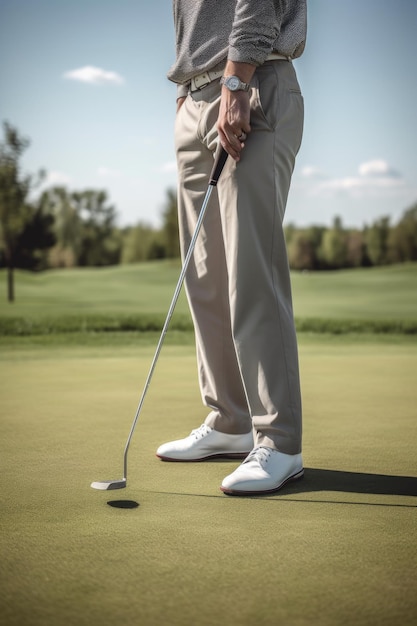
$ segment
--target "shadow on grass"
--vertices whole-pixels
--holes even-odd
[[[305,468],[304,478],[288,484],[279,491],[269,493],[248,495],[242,496],[248,499],[266,499],[280,501],[291,501],[315,503],[340,504],[392,507],[417,508],[417,505],[391,502],[382,502],[384,503],[361,501],[308,499],[291,497],[300,494],[323,492],[334,492],[373,495],[406,496],[417,496],[417,477],[407,476],[398,476],[364,473],[312,468]],[[165,492],[153,492],[174,495],[209,497],[223,497],[218,495]]]
[[[288,496],[299,494],[323,492],[334,492],[373,495],[406,496],[417,496],[417,477],[405,476],[398,476],[364,473],[312,468],[305,468],[304,479],[288,484],[279,492],[248,497],[260,498],[267,498],[274,495],[278,501],[279,495]],[[416,508],[416,505],[410,505],[401,503],[389,502],[380,503],[376,502],[360,502],[345,500],[324,500],[286,497],[285,501],[292,501],[373,506]]]
[[[294,484],[291,490],[300,492],[323,491],[358,493],[384,495],[411,496],[417,496],[417,477],[384,475],[311,468],[306,468],[303,483]]]
[[[323,492],[334,492],[373,495],[404,496],[417,496],[417,477],[407,476],[398,476],[375,474],[311,468],[305,468],[304,479],[287,485],[280,494],[289,495]],[[360,502],[345,500],[321,500],[300,498],[298,501],[302,502],[331,503],[386,507],[417,508],[417,505],[391,502]],[[296,500],[286,496],[285,500]],[[270,494],[277,496],[277,492]]]

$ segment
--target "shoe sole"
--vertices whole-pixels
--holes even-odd
[[[221,491],[227,495],[238,496],[248,496],[269,494],[277,492],[290,482],[295,480],[302,479],[304,475],[304,468],[302,470],[293,475],[286,479],[278,486],[272,489],[265,490],[247,491],[242,491],[234,489],[230,489],[222,487],[220,487]]]
[[[157,454],[156,456],[161,460],[167,462],[201,462],[207,460],[218,458],[237,459],[243,459],[247,457],[250,451],[246,452],[226,453],[220,453],[204,456],[204,457],[188,459],[177,458],[162,456]]]

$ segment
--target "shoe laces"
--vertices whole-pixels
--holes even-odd
[[[263,468],[268,462],[272,454],[273,449],[264,446],[260,446],[253,449],[242,463],[247,463],[252,461],[256,462],[259,466]]]
[[[192,430],[190,435],[195,437],[196,440],[201,439],[208,435],[212,430],[212,429],[205,424],[202,424],[199,428]]]

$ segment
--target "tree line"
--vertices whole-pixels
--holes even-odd
[[[290,267],[295,270],[327,270],[385,265],[413,261],[417,261],[417,202],[411,207],[403,212],[402,217],[395,225],[391,225],[389,217],[381,217],[361,229],[353,228],[344,228],[340,217],[335,217],[332,227],[316,226],[300,228],[290,225],[285,228],[288,253]]]
[[[157,229],[146,223],[121,228],[117,226],[117,211],[109,201],[106,190],[71,191],[62,186],[46,189],[34,200],[29,199],[45,177],[45,172],[41,171],[34,175],[24,175],[21,170],[21,156],[30,144],[29,140],[21,136],[17,129],[4,122],[4,139],[0,144],[0,267],[7,268],[8,300],[14,300],[13,269],[18,268],[38,271],[52,268],[100,266],[142,262],[148,260],[179,257],[179,246],[176,191],[168,189],[162,216],[162,227]],[[417,260],[417,203],[406,211],[397,224],[391,226],[389,217],[383,217],[361,229],[344,228],[340,218],[336,217],[331,227],[311,226],[303,229],[289,223],[285,228],[290,267],[295,270],[323,270],[380,265]]]

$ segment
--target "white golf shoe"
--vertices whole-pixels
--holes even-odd
[[[223,433],[215,430],[204,424],[197,429],[193,430],[189,436],[183,439],[169,442],[161,445],[157,450],[156,455],[164,461],[198,461],[213,457],[218,457],[239,458],[246,457],[248,453],[253,447],[253,436],[252,431],[248,433],[236,435]]]
[[[221,486],[221,490],[225,493],[231,495],[249,495],[267,493],[276,491],[283,487],[287,482],[301,478],[304,473],[301,454],[291,455],[285,454],[268,447],[261,446],[255,448],[235,471],[224,479]]]

